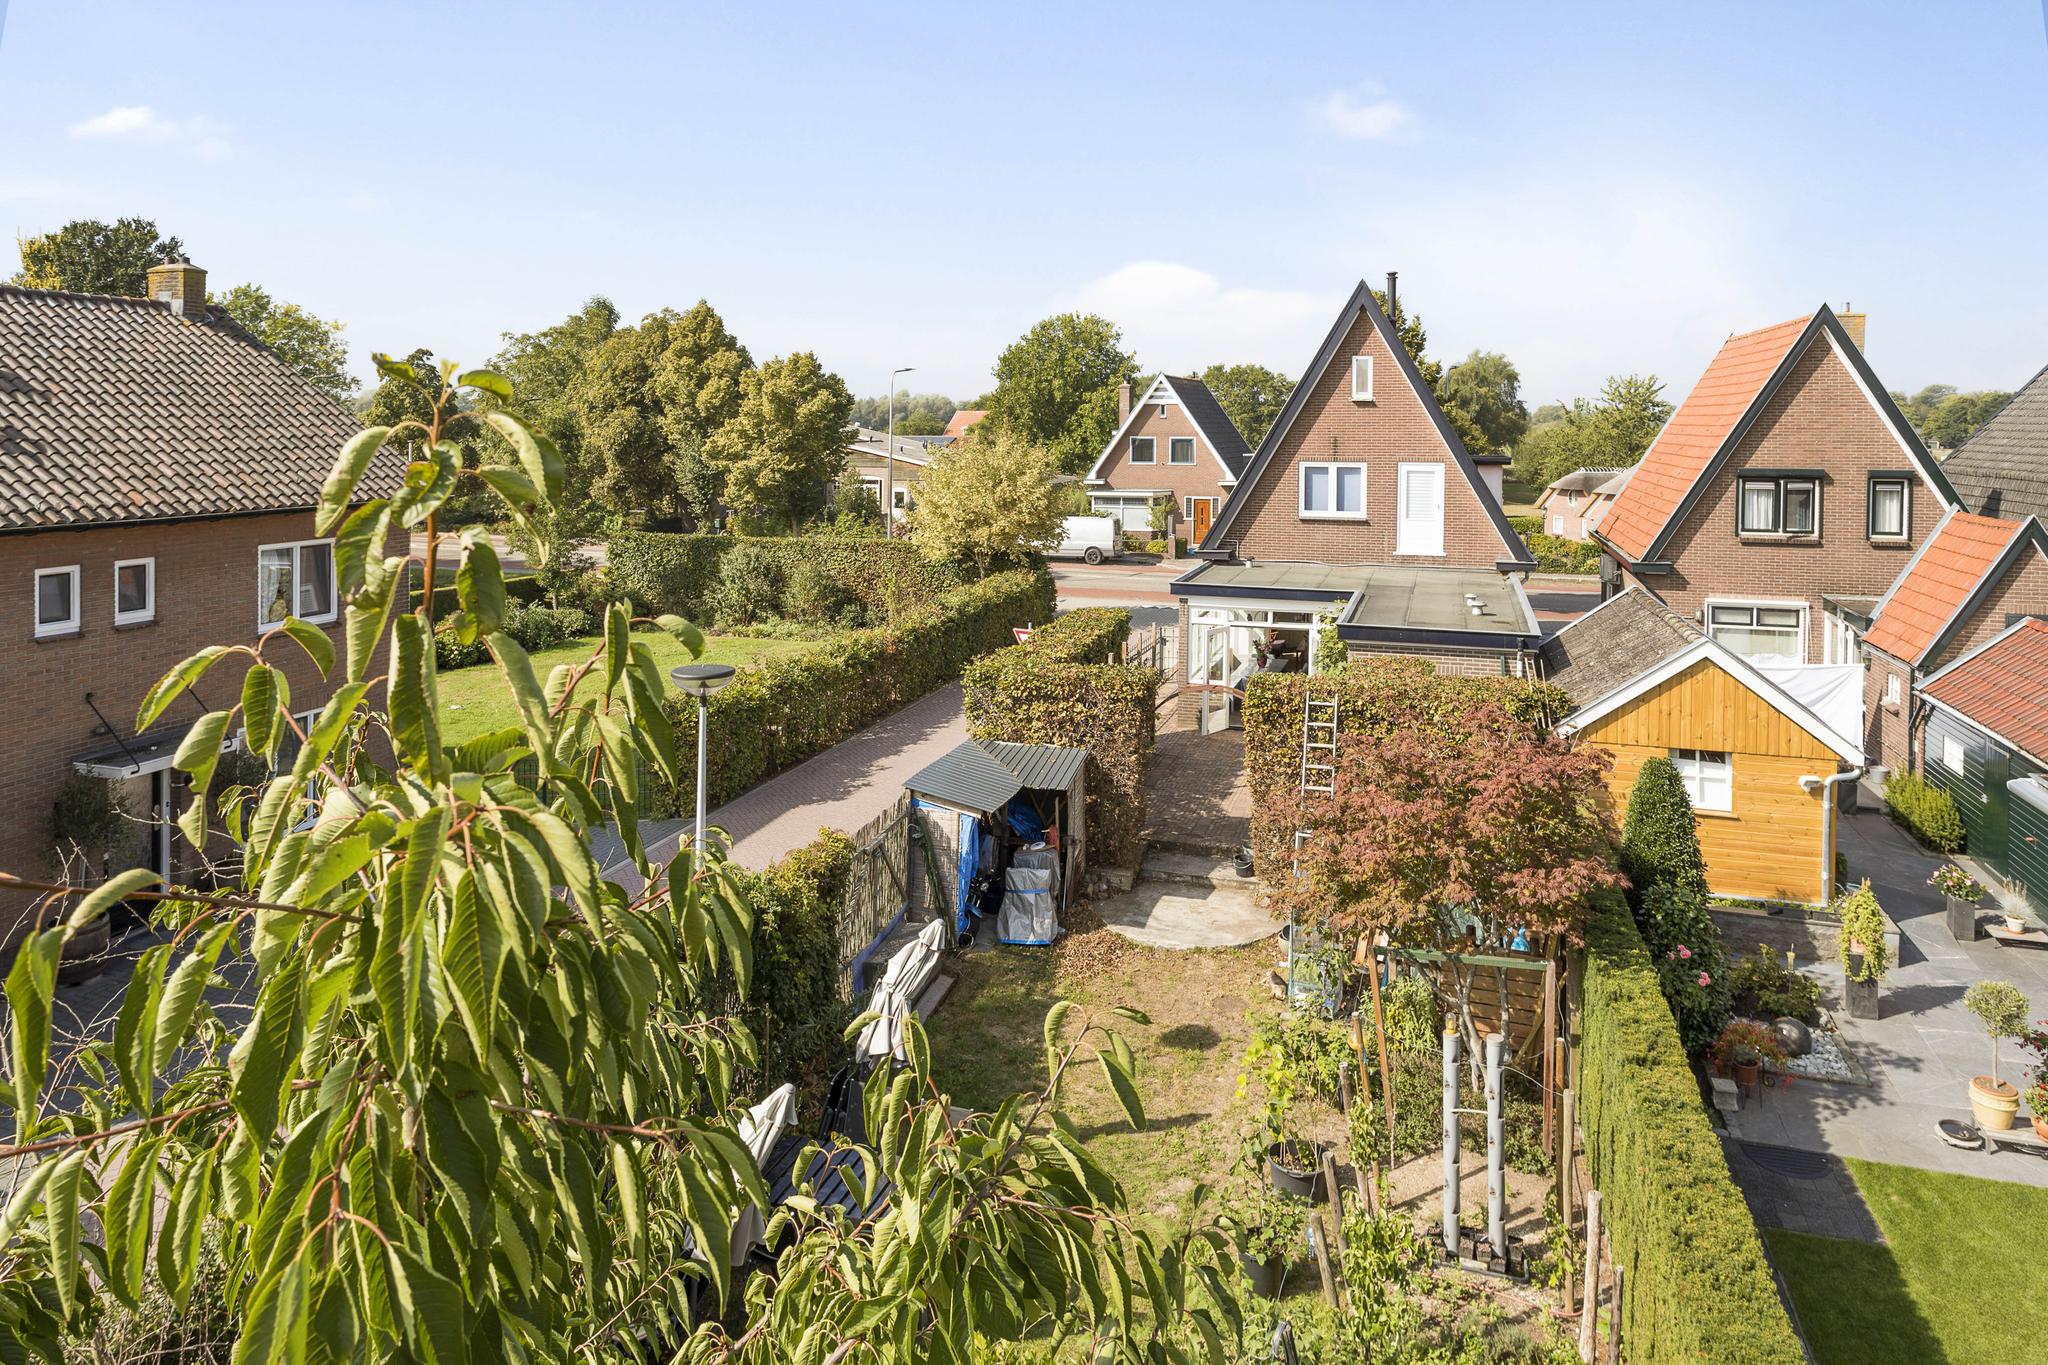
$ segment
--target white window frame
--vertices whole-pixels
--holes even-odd
[[[1564,533],[1564,516],[1560,514],[1553,514],[1550,520],[1550,534],[1562,537]]]
[[[1909,539],[1911,531],[1911,481],[1902,475],[1870,478],[1867,494],[1866,532],[1869,539],[1875,542],[1901,542]],[[1900,529],[1896,532],[1878,532],[1876,525],[1877,492],[1880,488],[1897,486],[1900,496]]]
[[[1888,672],[1885,678],[1883,697],[1884,704],[1895,705],[1900,703],[1902,696],[1902,690],[1900,676],[1895,672]]]
[[[291,609],[287,614],[312,624],[327,624],[339,619],[338,567],[335,561],[333,538],[317,538],[309,540],[258,545],[258,577],[257,630],[259,634],[277,627],[280,623],[265,620],[261,590],[262,560],[266,552],[286,550],[291,552],[292,575],[289,602]],[[328,550],[330,610],[322,615],[305,615],[299,612],[302,577],[301,551],[312,546],[325,546]]]
[[[75,564],[35,570],[32,591],[31,607],[34,639],[55,638],[80,633],[82,618],[80,566]],[[67,620],[46,622],[41,619],[40,584],[45,577],[67,576],[70,582],[70,614]]]
[[[1711,751],[1692,749],[1671,749],[1668,755],[1676,768],[1694,810],[1720,814],[1733,814],[1734,777],[1732,755],[1729,751]]]
[[[1397,504],[1395,526],[1395,554],[1404,556],[1445,557],[1444,527],[1447,480],[1444,466],[1441,462],[1413,461],[1397,463],[1396,474]],[[1435,471],[1437,511],[1433,549],[1420,549],[1407,546],[1402,539],[1408,523],[1407,512],[1407,473],[1417,469]]]
[[[1716,608],[1751,610],[1751,629],[1783,629],[1760,626],[1755,615],[1756,609],[1777,610],[1793,610],[1798,612],[1793,661],[1802,663],[1807,659],[1810,604],[1803,600],[1743,599],[1709,598],[1703,603],[1701,623],[1708,637],[1717,641],[1713,613]],[[1724,644],[1732,652],[1745,659],[1752,658]]]
[[[1174,436],[1168,438],[1169,451],[1167,463],[1171,466],[1192,466],[1198,462],[1198,454],[1195,437],[1189,436]],[[1179,458],[1177,452],[1184,446],[1187,452],[1186,459]]]
[[[155,573],[156,563],[153,557],[140,558],[115,561],[113,567],[113,621],[116,626],[144,624],[155,621]],[[126,612],[120,610],[120,584],[122,570],[142,566],[146,572],[146,604],[141,610]]]
[[[1966,745],[1956,735],[1944,734],[1942,740],[1937,761],[1948,770],[1959,774],[1963,772],[1966,760]]]
[[[1823,663],[1831,665],[1854,664],[1857,660],[1859,635],[1849,621],[1828,613],[1823,620]]]
[[[1149,436],[1131,436],[1129,440],[1127,463],[1134,465],[1157,465],[1156,449],[1156,438]],[[1145,452],[1141,459],[1138,453],[1141,441]]]
[[[1374,357],[1369,354],[1352,356],[1351,375],[1352,398],[1355,402],[1374,402]]]
[[[1357,461],[1303,461],[1298,468],[1298,514],[1302,519],[1367,520],[1369,513],[1369,474],[1367,464]],[[1336,511],[1338,470],[1357,469],[1359,473],[1360,507],[1355,511]],[[1310,472],[1319,469],[1327,474],[1331,510],[1312,510],[1308,505],[1307,493]]]

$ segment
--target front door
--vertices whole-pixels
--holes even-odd
[[[1398,466],[1398,503],[1395,554],[1437,556],[1443,554],[1443,519],[1444,467],[1440,464],[1403,463]]]
[[[1212,521],[1214,508],[1214,498],[1194,498],[1192,506],[1192,545],[1199,545],[1205,541]]]

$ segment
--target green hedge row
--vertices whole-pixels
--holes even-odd
[[[541,580],[536,574],[507,575],[504,579],[504,589],[508,601],[525,604],[539,601],[545,596]],[[435,590],[433,614],[437,621],[446,618],[460,607],[455,586],[451,583]],[[423,574],[421,567],[416,564],[409,568],[412,578],[410,609],[416,611],[422,600],[420,585]]]
[[[1966,831],[1952,796],[1946,791],[1927,782],[1918,773],[1900,772],[1891,776],[1886,785],[1885,798],[1889,814],[1925,845],[1940,852],[1953,853],[1963,849]]]
[[[1541,572],[1596,575],[1599,571],[1600,549],[1592,541],[1581,541],[1540,532],[1524,533],[1524,538]]]
[[[1035,633],[1030,641],[975,661],[964,673],[965,707],[970,731],[976,738],[1086,748],[1086,841],[1089,861],[1105,865],[1132,866],[1140,856],[1145,815],[1145,776],[1154,744],[1159,670],[1106,661],[1120,658],[1131,625],[1128,611],[1112,608],[1085,608],[1070,612]]]
[[[1044,570],[999,573],[947,593],[933,605],[905,610],[892,625],[847,632],[801,654],[774,659],[745,670],[711,700],[708,804],[714,807],[844,739],[959,676],[970,661],[1012,643],[1014,628],[1048,620],[1053,614],[1054,586]],[[687,772],[678,787],[659,782],[649,805],[650,813],[687,814],[695,805],[694,775]],[[695,753],[696,703],[677,692],[664,703],[682,754]]]
[[[1782,1305],[1757,1230],[1706,1114],[1654,967],[1623,897],[1607,892],[1597,897],[1589,925],[1582,993],[1581,1039],[1577,1053],[1579,1114],[1594,1184],[1603,1194],[1603,1220],[1611,1235],[1614,1262],[1627,1270],[1622,1337],[1633,1365],[1804,1365],[1804,1350]]]
[[[742,542],[777,560],[785,574],[801,562],[825,568],[865,608],[881,614],[931,604],[963,583],[954,568],[928,560],[906,541],[816,535],[785,537],[739,537],[730,535],[629,532],[616,535],[607,544],[607,570],[616,587],[649,604],[655,612],[670,612],[700,621],[708,619],[706,601],[718,582],[724,556]]]
[[[762,1091],[789,1079],[799,1081],[827,1069],[837,1053],[853,1007],[839,995],[840,922],[854,847],[846,833],[823,829],[817,839],[759,873],[739,872],[740,883],[753,912],[753,967],[749,993],[736,1010],[760,1043]]]

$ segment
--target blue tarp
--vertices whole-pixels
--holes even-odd
[[[956,931],[963,936],[973,932],[974,909],[971,895],[972,885],[980,867],[979,819],[976,815],[961,811],[958,816],[959,861],[956,894]]]
[[[1044,823],[1029,800],[1020,796],[1009,803],[1007,810],[1008,825],[1012,833],[1024,842],[1033,843],[1041,841],[1044,836]]]

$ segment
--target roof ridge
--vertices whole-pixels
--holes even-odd
[[[85,302],[107,302],[169,310],[168,302],[143,296],[97,293],[82,291],[46,289],[0,282],[0,292],[31,298],[44,298]]]
[[[1796,325],[1803,330],[1819,314],[1817,309],[1802,316],[1751,329],[1743,332],[1730,333],[1724,340],[1724,346],[1729,342],[1756,336],[1779,329]]]

